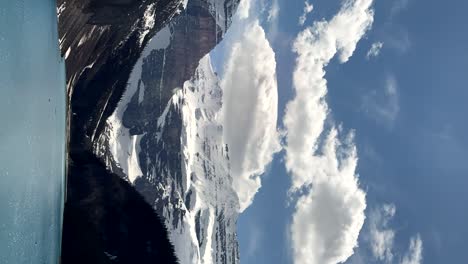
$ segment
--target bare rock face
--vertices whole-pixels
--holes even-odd
[[[142,102],[138,103],[134,100],[128,105],[128,109],[123,115],[124,125],[132,130],[136,134],[141,134],[142,128],[149,122],[153,121],[162,114],[164,107],[172,96],[174,88],[181,88],[194,74],[200,60],[204,56],[216,46],[221,41],[226,29],[230,23],[229,19],[219,20],[219,16],[231,16],[237,5],[237,1],[203,0],[189,0],[185,11],[171,21],[162,34],[155,37],[154,41],[158,42],[158,38],[170,38],[168,46],[162,48],[157,46],[152,48],[151,42],[148,47],[148,52],[142,59],[141,73],[139,87],[149,87],[144,91],[145,95]],[[216,13],[217,9],[221,9],[216,5],[222,5],[223,14]]]
[[[59,27],[60,47],[66,62],[66,75],[70,115],[70,151],[86,149],[91,150],[91,142],[96,135],[101,130],[106,119],[114,110],[124,91],[130,73],[149,39],[183,8],[180,0],[80,0],[72,1],[59,0],[57,9],[59,21]]]
[[[66,62],[66,74],[68,97],[69,154],[71,159],[68,171],[68,198],[65,205],[62,263],[177,263],[173,248],[168,238],[167,230],[152,206],[127,182],[108,170],[104,164],[93,154],[92,143],[94,138],[99,135],[107,119],[114,111],[126,87],[129,76],[134,65],[140,56],[149,39],[183,8],[181,0],[58,0],[58,7],[60,47]]]

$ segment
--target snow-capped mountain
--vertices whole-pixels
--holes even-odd
[[[163,218],[181,263],[239,263],[239,255],[236,234],[236,222],[239,209],[238,199],[233,189],[229,166],[228,149],[222,137],[222,127],[216,119],[221,106],[222,93],[207,54],[220,42],[231,22],[231,18],[240,0],[183,0],[161,1],[150,0],[133,2],[84,0],[80,1],[60,1],[56,4],[59,22],[60,47],[66,62],[70,123],[69,153],[72,159],[80,158],[81,153],[91,150],[102,159],[110,170],[127,180]]]
[[[107,120],[103,130],[93,142],[95,153],[103,159],[109,168],[130,182],[163,217],[181,263],[239,263],[239,256],[236,229],[236,224],[239,208],[238,199],[232,187],[232,180],[230,174],[228,148],[223,139],[222,126],[216,119],[221,107],[222,95],[217,76],[213,71],[208,53],[220,41],[231,22],[231,18],[238,4],[238,0],[189,0],[183,4],[187,7],[151,39],[132,69],[125,92],[112,115]]]
[[[185,203],[189,212],[190,225],[195,224],[195,232],[200,247],[201,263],[238,263],[238,247],[236,235],[236,222],[239,209],[238,198],[232,187],[232,179],[230,175],[229,165],[228,148],[223,140],[222,125],[216,120],[221,108],[222,91],[218,84],[218,80],[211,67],[210,57],[208,55],[201,60],[193,78],[184,84],[183,90],[178,90],[173,99],[179,106],[183,121],[182,140],[183,166],[182,170],[185,177],[186,186],[184,186],[186,199]],[[178,240],[173,241],[178,244]]]
[[[123,125],[121,107],[110,117],[97,151],[104,157],[108,158],[108,165],[114,163],[123,170],[123,174],[144,196],[164,218],[181,263],[238,263],[238,248],[236,234],[236,222],[239,209],[238,199],[232,187],[232,181],[229,170],[228,148],[223,139],[222,126],[216,119],[221,108],[222,92],[211,66],[210,58],[207,54],[200,62],[191,80],[185,82],[182,88],[174,89],[172,97],[165,107],[162,114],[155,122],[155,130],[141,135],[132,135],[131,131]],[[140,91],[134,92],[133,98],[140,102],[143,95]],[[107,144],[112,155],[102,155],[104,149]],[[124,96],[122,103],[127,103]]]

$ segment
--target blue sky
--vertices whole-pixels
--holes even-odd
[[[465,152],[468,147],[466,117],[468,53],[466,46],[468,35],[464,12],[468,7],[468,3],[461,1],[394,0],[390,1],[374,1],[371,8],[373,12],[373,24],[359,39],[356,48],[346,63],[338,61],[339,51],[325,68],[327,84],[326,100],[328,112],[324,130],[317,144],[322,145],[330,128],[339,127],[338,140],[343,143],[348,133],[353,130],[355,135],[351,145],[356,146],[358,163],[355,173],[360,188],[365,194],[365,220],[354,247],[354,255],[343,253],[349,263],[462,263],[466,261],[464,250],[468,233],[468,196],[465,190],[468,185],[468,165]],[[288,152],[288,138],[282,138],[285,149],[275,155],[272,164],[268,165],[258,192],[252,204],[241,214],[238,224],[242,263],[302,263],[293,249],[291,226],[297,200],[301,193],[291,196],[292,172],[285,169]],[[304,2],[279,0],[277,22],[267,20],[273,2],[256,2],[251,11],[260,20],[275,54],[278,85],[278,128],[286,131],[283,122],[286,104],[295,97],[295,84],[292,78],[298,55],[291,50],[297,34],[317,21],[330,21],[339,11],[344,1],[317,0],[308,2],[314,6],[303,27],[297,24],[303,12]],[[221,65],[227,55],[221,53],[230,48],[222,45],[213,57]],[[415,251],[409,243],[420,241],[422,260],[414,257]],[[367,56],[372,45],[382,43],[378,54]],[[237,39],[239,29],[234,27],[228,38]],[[388,239],[380,243],[380,252],[377,248],[379,237]],[[314,193],[314,183],[307,191]],[[221,73],[223,67],[217,66]]]

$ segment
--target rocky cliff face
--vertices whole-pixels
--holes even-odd
[[[131,70],[140,56],[142,51],[148,40],[170,20],[183,9],[183,0],[66,0],[59,0],[57,4],[57,10],[59,22],[59,29],[60,47],[66,62],[66,73],[68,96],[70,109],[70,148],[71,152],[91,148],[91,142],[99,134],[108,116],[113,112],[125,89]]]
[[[222,138],[222,126],[218,123],[216,118],[221,106],[222,93],[217,78],[212,69],[209,57],[205,56],[221,39],[230,24],[230,19],[238,4],[238,0],[188,0],[184,11],[156,34],[148,44],[131,72],[125,92],[114,113],[108,118],[103,131],[94,141],[94,150],[106,163],[109,168],[133,184],[136,188],[164,219],[181,263],[239,263],[239,257],[236,233],[237,213],[239,209],[238,200],[232,188],[232,180],[229,173],[228,149]]]
[[[68,169],[68,199],[65,206],[64,229],[62,263],[177,263],[165,228],[151,206],[127,183],[114,174],[108,172],[105,166],[93,155],[92,142],[100,133],[108,117],[113,113],[126,88],[130,73],[149,39],[171,19],[184,8],[183,0],[70,0],[64,1],[58,0],[57,10],[59,25],[60,48],[65,59],[68,96],[69,153],[72,160]]]
[[[110,170],[129,182],[163,218],[181,263],[239,263],[239,257],[236,233],[236,223],[239,206],[230,175],[228,149],[222,137],[222,126],[216,119],[221,107],[222,93],[207,53],[220,42],[231,22],[231,18],[240,0],[97,0],[69,1],[59,0],[58,5],[60,44],[67,66],[67,82],[70,105],[70,152],[73,159],[78,160],[83,151],[91,150],[99,156]]]

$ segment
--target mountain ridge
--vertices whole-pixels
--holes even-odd
[[[229,26],[239,0],[211,0],[161,1],[167,4],[162,11],[154,7],[155,1],[144,1],[143,6],[132,7],[133,1],[111,8],[121,8],[120,14],[133,10],[129,15],[131,21],[120,24],[119,17],[107,14],[105,9],[112,0],[106,0],[94,5],[67,4],[60,0],[58,7],[59,18],[62,22],[60,37],[61,48],[67,63],[67,81],[70,105],[70,159],[78,158],[83,151],[92,150],[105,164],[107,169],[130,183],[156,211],[164,221],[181,263],[239,263],[239,257],[236,226],[238,210],[238,199],[232,187],[228,149],[222,137],[222,125],[218,123],[216,117],[221,107],[222,93],[217,76],[213,71],[208,53],[220,42]],[[69,19],[78,8],[85,10],[77,19]],[[111,49],[103,52],[102,47],[106,41],[112,43]],[[84,57],[80,57],[94,46],[99,48]],[[166,19],[154,20],[160,13],[165,15]],[[78,33],[68,32],[71,23]],[[98,53],[93,61],[93,52]],[[86,25],[81,25],[86,18]]]
[[[178,255],[183,263],[239,263],[239,256],[236,231],[238,204],[229,170],[228,150],[222,138],[222,125],[217,123],[216,116],[221,108],[222,94],[218,78],[212,69],[210,59],[207,55],[221,40],[230,22],[231,12],[227,19],[216,19],[220,6],[232,11],[237,7],[238,1],[228,1],[210,0],[206,1],[188,0],[187,9],[160,31],[149,43],[133,70],[128,83],[127,89],[114,114],[109,118],[105,130],[95,145],[95,152],[105,161],[107,165],[133,184],[137,189],[165,220]],[[209,116],[202,110],[207,108],[207,102],[201,99],[210,97],[211,93],[218,95],[210,103]],[[207,193],[201,185],[214,187],[210,192],[216,195],[208,198],[201,193]],[[211,127],[211,138],[201,139],[207,125]],[[223,194],[230,197],[227,202],[220,198]],[[216,149],[225,152],[221,155],[215,154]],[[217,166],[208,166],[216,159]],[[207,204],[193,205],[202,200]],[[213,250],[212,256],[206,253]],[[196,185],[197,180],[204,183]],[[215,183],[222,178],[222,182]],[[196,171],[196,177],[192,175]]]

